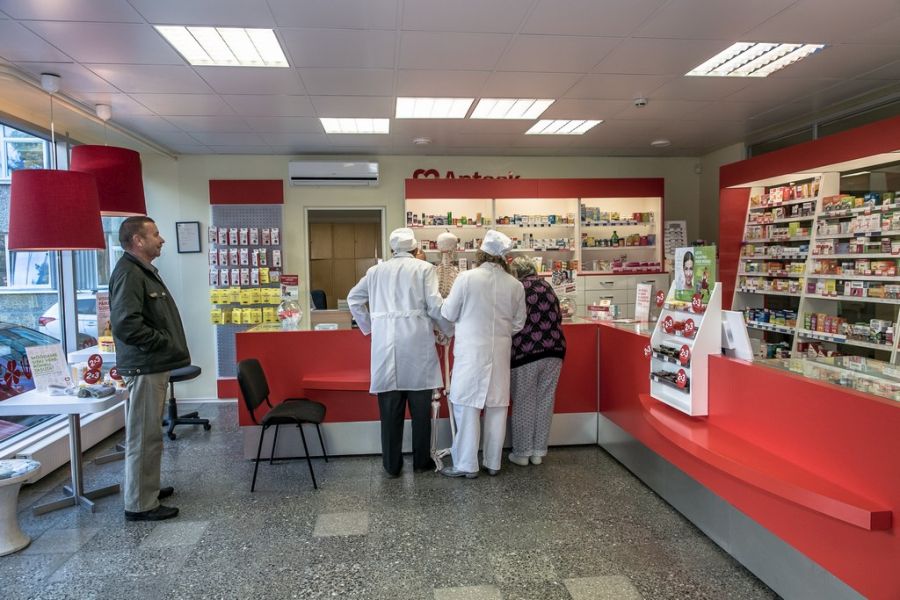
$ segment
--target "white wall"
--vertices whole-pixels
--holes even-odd
[[[443,174],[449,169],[460,175],[477,171],[484,175],[504,175],[510,171],[525,178],[665,177],[665,219],[688,221],[689,238],[700,236],[700,176],[694,173],[697,158],[516,157],[454,157],[420,156],[350,157],[327,156],[315,158],[346,160],[378,160],[382,180],[379,187],[290,187],[285,184],[284,229],[283,238],[285,272],[299,274],[305,291],[307,242],[304,209],[308,207],[384,207],[387,215],[385,229],[389,231],[405,224],[405,181],[418,168],[436,168]],[[176,254],[174,221],[200,221],[203,238],[210,219],[208,184],[209,179],[287,179],[287,163],[296,156],[183,156],[176,161],[157,156],[144,156],[144,173],[148,210],[168,242],[158,263],[161,273],[179,304],[194,363],[202,367],[203,375],[199,379],[179,385],[179,398],[211,398],[216,396],[214,327],[209,321],[207,247],[205,243],[201,254]]]
[[[746,159],[746,147],[742,142],[721,149],[701,157],[700,162],[702,173],[700,178],[699,217],[697,224],[699,228],[698,237],[716,243],[718,239],[719,215],[719,168],[723,165]]]

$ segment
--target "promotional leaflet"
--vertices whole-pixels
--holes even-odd
[[[698,246],[696,247],[684,247],[675,249],[674,267],[675,279],[675,300],[690,302],[695,294],[699,293],[703,304],[708,303],[712,288],[716,280],[716,246]]]
[[[73,386],[73,381],[63,354],[61,345],[57,344],[40,346],[31,346],[25,348],[29,364],[35,384],[36,389],[40,391],[47,391],[51,388],[67,388]]]
[[[649,314],[652,291],[652,284],[648,283],[639,283],[636,287],[635,314],[635,320],[641,322],[645,322],[649,320]]]

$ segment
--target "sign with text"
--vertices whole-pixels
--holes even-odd
[[[62,349],[61,345],[57,344],[40,346],[32,346],[25,348],[29,364],[34,379],[36,390],[47,391],[49,387],[69,388],[73,383]]]
[[[287,299],[289,298],[296,301],[299,301],[299,275],[294,275],[282,274],[280,279],[281,287],[281,292],[282,298]]]
[[[645,322],[649,320],[649,314],[652,291],[652,284],[648,283],[639,283],[636,287],[635,314],[635,319],[641,322]]]
[[[491,175],[483,175],[476,171],[470,175],[465,174],[461,175],[457,175],[453,170],[447,170],[443,178],[446,179],[519,179],[521,175],[514,175],[511,171],[504,175],[495,176]],[[413,171],[412,179],[429,178],[438,179],[442,178],[440,172],[434,168],[424,169],[420,168]]]

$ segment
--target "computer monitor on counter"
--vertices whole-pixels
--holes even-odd
[[[738,311],[721,310],[722,338],[721,344],[724,355],[730,357],[749,361],[753,361],[753,353],[750,340],[744,320],[743,313]]]

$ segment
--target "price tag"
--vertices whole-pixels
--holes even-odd
[[[688,379],[686,374],[683,369],[679,369],[679,370],[676,376],[676,385],[682,389],[686,387]]]
[[[692,319],[688,318],[684,324],[683,332],[685,336],[689,338],[693,338],[696,332],[696,327]]]
[[[101,374],[99,370],[90,369],[86,371],[83,377],[84,382],[90,384],[96,384],[101,378]]]
[[[694,313],[700,313],[704,312],[705,308],[702,302],[702,295],[699,293],[693,294],[691,306]]]
[[[671,334],[675,331],[674,325],[674,321],[671,315],[667,315],[663,321],[663,326],[664,330],[667,334]]]
[[[665,299],[665,294],[663,290],[659,290],[656,295],[656,306],[658,307],[662,307],[664,303]]]
[[[98,354],[92,354],[87,361],[88,368],[91,370],[99,370],[102,366],[103,362],[102,357]]]
[[[122,380],[122,377],[117,368],[118,367],[112,367],[109,372],[109,376],[114,380],[118,381]]]
[[[686,366],[690,361],[691,354],[690,349],[687,345],[682,345],[682,346],[679,352],[679,361],[682,366]]]
[[[648,344],[644,349],[644,354],[645,358],[649,358],[651,356],[652,352],[651,346]]]

